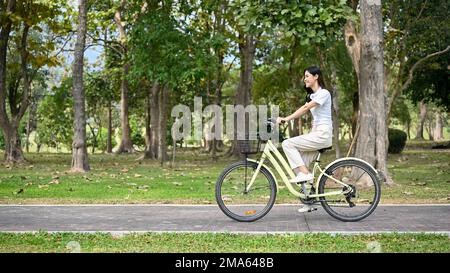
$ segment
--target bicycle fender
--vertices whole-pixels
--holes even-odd
[[[279,185],[276,177],[270,168],[263,163],[262,166],[263,167],[271,174],[275,181],[275,183],[277,188],[277,192],[278,194]],[[258,161],[254,159],[247,158],[246,160],[249,161],[253,162],[257,164],[259,164],[259,161]]]
[[[353,157],[345,157],[336,160],[328,164],[324,169],[325,170],[329,168],[332,165],[341,161],[348,160],[352,160],[359,161],[366,164],[368,166],[374,171],[378,179],[380,179],[379,173],[372,165],[365,161],[361,159]],[[317,180],[319,182],[323,175],[323,173],[321,173]]]

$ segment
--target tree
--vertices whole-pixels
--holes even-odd
[[[345,1],[320,1],[314,4],[298,1],[270,1],[264,5],[260,5],[259,1],[237,1],[233,5],[236,9],[236,14],[237,26],[243,28],[243,33],[253,35],[258,43],[267,39],[266,36],[272,35],[289,44],[291,48],[292,55],[287,57],[289,61],[289,73],[291,77],[291,89],[293,93],[298,92],[300,86],[302,69],[297,69],[302,66],[299,61],[303,59],[299,55],[304,55],[305,51],[298,51],[303,46],[308,46],[319,49],[316,56],[318,61],[322,67],[326,65],[324,54],[321,53],[326,47],[328,41],[340,36],[341,28],[348,18],[352,16],[352,11]],[[236,98],[245,97],[245,92],[242,96],[242,90],[238,88]],[[298,134],[298,130],[297,123],[295,123],[293,135]],[[245,65],[242,61],[246,61],[241,54],[241,67]],[[239,153],[235,147],[234,154]],[[303,67],[306,67],[312,64],[305,65],[303,62]],[[336,114],[333,119],[337,121]],[[330,73],[333,67],[329,67]],[[330,86],[331,80],[327,80]],[[333,108],[336,111],[338,107]],[[335,104],[338,100],[334,100]]]
[[[386,114],[386,99],[384,90],[383,40],[383,34],[381,0],[370,1],[366,0],[361,0],[361,55],[360,70],[359,103],[360,114],[359,116],[360,132],[357,139],[355,153],[356,157],[362,158],[377,168],[388,184],[392,183],[387,170],[387,150],[388,144]]]
[[[44,66],[54,66],[58,63],[57,56],[59,52],[53,55],[58,34],[67,33],[67,22],[61,14],[69,9],[64,1],[51,1],[41,2],[8,0],[0,2],[1,8],[0,53],[0,126],[4,133],[6,145],[5,158],[7,162],[21,162],[25,160],[23,154],[20,137],[18,130],[21,121],[29,105],[30,97],[32,93],[32,82],[37,71]],[[17,73],[6,73],[11,69],[18,68]],[[45,31],[47,35],[34,35]],[[6,107],[8,101],[9,112]]]
[[[120,41],[123,52],[122,59],[123,57],[123,69],[121,91],[121,119],[122,137],[121,142],[118,149],[115,153],[133,153],[134,151],[133,145],[131,139],[131,131],[129,121],[129,84],[127,79],[130,68],[130,66],[127,61],[127,53],[128,49],[127,38],[127,34],[125,28],[124,29],[125,22],[123,22],[122,15],[124,11],[127,1],[125,0],[121,0],[120,7],[116,11],[114,16],[114,20],[117,26],[117,28],[120,34]]]
[[[38,146],[38,152],[42,145],[58,149],[61,144],[70,149],[73,142],[73,126],[74,122],[72,90],[73,86],[72,79],[71,77],[63,76],[59,85],[52,87],[50,91],[47,92],[37,108],[37,123],[36,136],[35,140]]]
[[[140,13],[130,31],[130,58],[133,64],[131,68],[129,79],[136,84],[140,84],[148,90],[147,105],[147,144],[145,156],[149,158],[160,159],[162,163],[168,159],[166,142],[168,131],[168,112],[171,94],[184,82],[194,77],[196,72],[196,64],[202,60],[196,55],[197,51],[193,43],[192,35],[187,35],[194,31],[186,27],[186,20],[177,20],[173,11],[174,7],[171,1],[161,3],[157,1],[145,7],[145,12]],[[186,11],[179,6],[181,14]]]
[[[349,18],[346,23],[344,29],[344,34],[346,47],[349,55],[352,61],[353,66],[356,76],[356,81],[358,85],[358,88],[354,90],[351,102],[353,107],[351,123],[352,125],[352,136],[354,137],[356,133],[359,111],[359,93],[358,95],[360,74],[361,44],[360,32],[357,20],[353,18]],[[356,12],[359,0],[347,0],[348,4],[352,7],[353,11]]]
[[[86,125],[85,102],[85,91],[83,78],[84,62],[84,56],[87,22],[87,13],[86,0],[78,0],[78,10],[79,12],[78,17],[77,38],[74,53],[73,78],[73,88],[74,110],[74,133],[72,149],[72,159],[71,172],[84,172],[89,171],[90,167],[89,168],[86,139]]]
[[[450,95],[448,95],[448,78],[450,74],[447,68],[450,51],[450,13],[448,7],[448,2],[435,0],[422,1],[418,0],[406,1],[395,0],[383,2],[383,11],[386,31],[385,36],[385,85],[389,96],[387,112],[389,118],[394,101],[406,91],[416,103],[425,98],[429,101],[434,101],[445,106],[450,104]],[[432,89],[436,92],[428,92]]]

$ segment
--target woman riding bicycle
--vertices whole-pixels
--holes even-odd
[[[313,179],[313,175],[309,172],[308,167],[310,163],[317,154],[318,149],[330,147],[332,144],[332,130],[331,97],[330,92],[326,90],[323,81],[322,73],[318,67],[312,66],[304,70],[304,86],[308,94],[306,103],[292,114],[286,117],[277,117],[277,123],[286,122],[299,117],[311,111],[313,118],[312,129],[310,133],[290,138],[282,142],[282,147],[290,165],[297,176],[289,181],[292,183],[304,183]],[[309,212],[314,209],[311,205],[306,205],[298,210],[301,212]]]

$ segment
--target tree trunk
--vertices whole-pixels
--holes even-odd
[[[159,153],[160,157],[159,158],[161,161],[161,166],[163,166],[165,161],[169,159],[167,152],[167,140],[166,142],[167,134],[167,122],[168,110],[169,88],[167,84],[161,88],[160,101],[160,130]]]
[[[223,81],[222,76],[223,62],[224,58],[223,53],[221,50],[217,50],[218,58],[217,79],[217,81],[215,93],[215,105],[221,106],[222,98],[222,91]],[[215,138],[217,137],[213,137],[213,138],[210,142],[211,147],[210,151],[212,158],[213,162],[214,161],[218,160],[217,159],[218,142],[220,141]],[[214,124],[214,135],[216,135],[216,130],[220,130],[222,128],[216,128]]]
[[[438,111],[435,115],[435,125],[434,132],[433,137],[434,135],[434,140],[442,140],[443,138],[443,123],[442,114],[439,112]]]
[[[18,128],[16,126],[12,126],[6,131],[4,131],[5,143],[5,158],[6,162],[15,163],[19,163],[25,161],[21,147],[21,143],[20,136],[18,132]]]
[[[22,35],[20,42],[19,50],[21,62],[21,76],[23,80],[21,99],[18,107],[15,103],[19,100],[19,96],[15,91],[14,94],[10,93],[8,97],[11,111],[11,116],[10,120],[6,111],[6,99],[7,95],[6,80],[6,65],[8,42],[10,35],[12,24],[11,19],[7,18],[2,23],[2,27],[0,33],[0,128],[4,131],[5,145],[5,158],[6,162],[17,163],[21,163],[25,160],[21,146],[20,136],[18,130],[20,122],[28,107],[29,103],[31,84],[28,74],[27,66],[28,66],[27,40],[29,29],[29,25],[24,20],[23,24]],[[11,13],[15,12],[16,1],[10,0],[6,4],[6,12]]]
[[[111,102],[110,100],[108,107],[108,122],[107,139],[107,147],[106,152],[109,154],[113,153],[112,152],[112,137],[113,133],[112,124],[112,107]]]
[[[424,125],[427,114],[427,110],[426,105],[423,100],[422,100],[419,105],[419,122],[417,126],[415,139],[418,140],[422,140],[424,139],[423,135]]]
[[[29,146],[30,142],[29,140],[30,136],[31,124],[31,114],[30,112],[27,120],[26,129],[26,138],[25,142],[26,152],[29,153]]]
[[[347,51],[352,61],[353,65],[357,78],[358,86],[358,90],[360,89],[360,71],[361,49],[361,40],[359,31],[357,30],[357,26],[355,22],[348,20],[344,28],[344,33]],[[352,120],[352,139],[355,135],[358,121],[359,111],[359,94],[357,90],[354,94],[352,102],[353,107]],[[352,1],[352,7],[356,12],[357,3],[358,2]]]
[[[333,92],[332,101],[333,112],[332,110],[333,117],[332,122],[333,120],[333,140],[335,144],[335,148],[336,158],[341,158],[342,156],[339,143],[339,129],[340,125],[339,116],[339,99],[338,101],[339,94],[336,83],[337,83],[336,72],[333,66],[332,71],[332,88]]]
[[[125,64],[123,68],[123,76],[121,88],[121,120],[122,136],[120,145],[116,153],[133,153],[134,150],[131,138],[131,129],[129,123],[129,100],[128,96],[129,90],[129,86],[126,77],[128,74],[129,69],[129,65]]]
[[[245,107],[250,104],[251,91],[252,85],[252,81],[253,61],[255,56],[256,48],[256,42],[254,37],[250,35],[243,35],[240,33],[239,51],[241,64],[240,69],[240,78],[238,87],[237,92],[235,98],[235,105],[241,105]],[[235,119],[234,123],[235,125],[233,146],[232,151],[232,156],[243,157],[240,151],[237,138],[237,122],[245,122],[245,127],[247,133],[250,125],[247,116],[244,121],[238,121]]]
[[[118,149],[115,153],[133,153],[134,151],[133,145],[131,139],[131,131],[129,123],[129,98],[128,100],[129,87],[127,79],[126,80],[129,70],[129,64],[125,63],[123,66],[123,71],[121,87],[121,121],[122,135],[121,142]],[[127,52],[127,38],[125,30],[123,26],[122,18],[121,13],[125,7],[126,3],[126,0],[121,0],[121,5],[119,9],[115,13],[114,19],[120,35],[121,44],[123,49],[123,54],[122,58],[126,60]]]
[[[411,120],[408,120],[406,124],[406,125],[408,140],[411,140]]]
[[[358,79],[360,78],[360,71],[361,49],[361,41],[360,34],[357,29],[357,26],[355,22],[348,20],[344,28],[344,33],[347,51],[348,52],[350,56]]]
[[[159,119],[160,121],[159,114],[160,116],[159,105],[159,94],[161,89],[159,84],[155,82],[149,90],[148,96],[149,104],[149,109],[146,111],[150,111],[149,116],[150,114],[150,123],[146,133],[148,136],[146,137],[149,142],[147,143],[144,158],[147,159],[158,159],[159,146],[160,146],[159,142],[160,138],[159,133],[160,124]]]
[[[361,60],[360,64],[359,105],[360,113],[359,117],[360,131],[357,138],[357,143],[355,153],[356,157],[363,159],[377,168],[388,184],[393,183],[388,173],[387,166],[387,150],[388,144],[386,114],[386,99],[384,91],[384,83],[383,48],[381,0],[361,0],[361,28],[362,32],[361,41]]]
[[[147,94],[147,98],[146,103],[147,101],[146,108],[146,130],[145,139],[146,147],[144,153],[143,159],[147,159],[151,158],[151,125],[150,127],[151,119],[151,110],[152,94],[151,90],[152,89],[147,86],[148,90]]]
[[[7,63],[6,61],[7,57],[8,43],[10,36],[12,22],[9,17],[5,17],[2,21],[0,32],[0,126],[3,131],[3,135],[5,139],[6,146],[10,145],[10,139],[8,139],[9,134],[10,136],[11,126],[10,121],[7,114],[6,107],[7,88],[6,75]],[[6,6],[6,13],[14,13],[15,9],[16,1],[14,0],[8,0]],[[5,159],[8,158],[8,148],[5,151]]]
[[[72,148],[72,161],[71,172],[87,172],[90,168],[88,162],[87,148],[86,145],[86,129],[85,106],[85,94],[83,82],[84,55],[86,31],[87,27],[87,9],[85,0],[78,0],[79,13],[78,18],[77,37],[74,54],[73,79],[74,118],[74,134]]]
[[[433,134],[434,132],[432,128],[433,121],[431,117],[427,117],[426,123],[427,125],[426,127],[428,135],[429,135],[429,140],[432,141],[434,140],[434,136]]]

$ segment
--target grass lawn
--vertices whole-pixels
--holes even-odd
[[[136,161],[140,155],[107,155],[97,154],[89,156],[91,171],[86,174],[72,174],[68,172],[71,161],[71,154],[41,154],[31,153],[25,155],[32,163],[28,165],[18,166],[0,165],[0,204],[59,204],[82,203],[107,203],[111,204],[138,203],[172,203],[215,204],[214,189],[216,179],[226,166],[236,161],[236,159],[221,157],[217,162],[213,162],[209,155],[198,150],[188,150],[177,153],[176,163],[174,167],[161,167],[158,161]],[[392,187],[383,186],[381,203],[450,203],[450,150],[417,149],[404,151],[399,155],[389,155],[388,166],[396,185]],[[285,189],[281,189],[277,198],[277,203],[295,203],[299,202]],[[327,152],[322,159],[323,168],[334,159],[334,152]]]
[[[153,252],[164,253],[187,252],[215,252],[256,253],[269,252],[273,253],[324,252],[379,252],[450,253],[450,238],[445,235],[411,234],[342,235],[316,234],[241,235],[235,234],[213,234],[209,233],[199,234],[153,233],[131,234],[120,237],[105,233],[86,234],[76,233],[52,233],[40,232],[35,234],[29,233],[22,234],[0,233],[0,252],[89,252]]]

